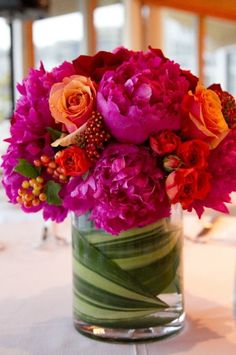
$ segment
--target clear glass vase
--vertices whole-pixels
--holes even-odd
[[[178,207],[174,207],[171,218],[165,218],[145,227],[132,229],[115,236],[94,228],[92,223],[89,219],[89,214],[81,217],[73,215],[73,280],[74,324],[76,329],[85,335],[106,340],[121,341],[133,341],[166,337],[181,330],[184,324],[183,287],[182,270],[182,210]]]

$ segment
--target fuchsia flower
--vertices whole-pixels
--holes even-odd
[[[54,153],[51,147],[51,139],[47,129],[49,127],[56,129],[60,128],[55,122],[50,113],[48,101],[51,86],[56,82],[62,80],[63,75],[70,75],[74,74],[74,70],[72,64],[65,62],[60,67],[56,68],[50,73],[46,72],[42,64],[39,70],[31,69],[28,76],[18,88],[21,95],[20,99],[18,100],[11,127],[11,138],[8,140],[10,144],[6,153],[3,157],[2,168],[3,166],[3,184],[6,190],[7,195],[12,203],[16,203],[18,192],[22,182],[25,178],[20,174],[14,171],[19,159],[24,159],[31,163],[36,159],[45,154],[52,157]],[[45,219],[50,218],[58,222],[63,220],[67,214],[67,210],[63,207],[48,205],[46,202],[36,207],[27,208],[22,207],[25,212],[35,212],[42,208],[44,209]]]
[[[189,87],[189,83],[181,71],[178,65],[163,57],[160,52],[151,49],[147,53],[137,52],[132,55],[129,60],[117,67],[115,71],[109,71],[104,74],[99,86],[97,96],[97,105],[98,109],[103,116],[106,125],[112,136],[121,142],[137,144],[141,144],[150,136],[164,129],[175,130],[180,128],[181,118],[180,109],[183,97],[188,91]]]
[[[66,201],[66,207],[70,206],[75,206],[75,212],[79,214],[84,213],[86,209],[92,209],[91,218],[95,223],[98,228],[102,228],[113,234],[117,234],[121,231],[136,227],[141,227],[147,224],[152,223],[161,218],[169,216],[170,212],[170,208],[165,191],[164,184],[164,175],[157,165],[157,161],[147,148],[133,145],[123,144],[111,144],[107,148],[88,177],[85,182],[82,182],[72,190],[70,196]],[[82,211],[80,206],[86,206],[86,198],[87,200],[87,206]],[[80,207],[76,210],[77,206]]]

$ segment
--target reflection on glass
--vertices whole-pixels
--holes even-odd
[[[119,46],[123,45],[123,37],[124,15],[124,6],[121,4],[113,4],[115,5],[104,6],[98,7],[94,12],[94,19],[96,31],[97,43],[97,50],[105,50],[110,51]]]
[[[178,63],[180,64],[183,69],[191,70],[195,74],[197,74],[197,51],[196,20],[196,16],[190,14],[186,12],[180,11],[169,10],[165,10],[163,18],[164,41],[164,52],[167,57],[172,58]]]
[[[47,70],[49,70],[66,60],[70,61],[75,58],[80,54],[81,45],[83,36],[82,14],[78,13],[67,14],[67,15],[52,17],[51,18],[38,20],[34,22],[33,31],[33,37],[35,48],[36,65],[38,66],[42,60]]]
[[[0,18],[0,31],[1,35],[0,48],[0,123],[4,119],[9,118],[10,114],[11,106],[10,81],[10,59],[9,55],[10,45],[10,30],[8,25],[6,21],[2,18]]]

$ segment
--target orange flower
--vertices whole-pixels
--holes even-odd
[[[68,148],[67,148],[62,151],[60,151],[56,154],[55,159],[56,163],[63,169],[63,173],[67,176],[80,176],[84,174],[89,168],[91,164],[86,155],[83,149],[82,149],[77,146],[72,146]]]
[[[53,85],[50,92],[49,103],[51,113],[56,122],[60,122],[64,124],[70,133],[74,131],[79,127],[84,124],[91,115],[94,108],[95,99],[96,95],[96,90],[93,82],[88,78],[84,76],[74,75],[70,77],[65,77],[62,82]]]
[[[222,113],[222,109],[220,100],[217,94],[213,90],[207,89],[198,83],[195,94],[190,91],[184,99],[183,104],[183,109],[186,114],[186,119],[183,125],[183,130],[188,137],[195,138],[199,138],[205,140],[209,145],[211,149],[215,148],[224,138],[227,134],[229,130],[228,126]]]

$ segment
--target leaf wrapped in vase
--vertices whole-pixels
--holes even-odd
[[[73,212],[73,240],[74,318],[76,329],[85,334],[105,339],[130,340],[161,338],[180,331],[184,324],[183,289],[181,257],[182,253],[181,210],[196,211],[200,218],[206,207],[226,213],[231,192],[236,190],[236,170],[231,168],[236,165],[236,100],[218,84],[205,88],[195,76],[164,56],[161,51],[150,47],[146,52],[118,48],[113,52],[99,52],[94,56],[80,56],[72,62],[65,62],[48,73],[42,64],[39,69],[31,69],[28,76],[18,87],[20,96],[12,119],[8,150],[2,159],[3,184],[10,201],[18,205],[26,212],[37,212],[42,210],[44,219],[62,222],[69,212]]]

